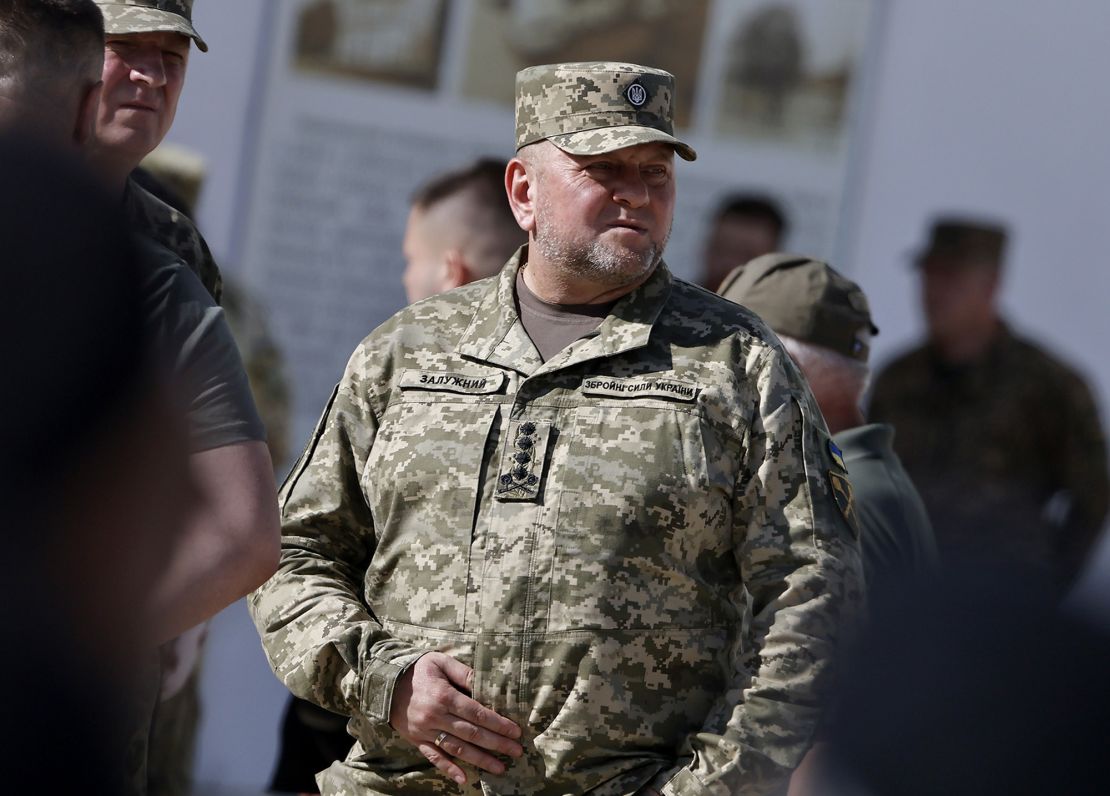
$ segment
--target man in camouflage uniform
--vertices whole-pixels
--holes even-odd
[[[188,217],[160,200],[130,179],[131,172],[162,142],[172,125],[185,79],[191,39],[203,53],[209,48],[192,25],[192,0],[96,0],[105,20],[106,48],[104,87],[97,117],[95,159],[99,168],[118,186],[124,198],[125,211],[137,229],[177,255],[198,275],[215,302],[222,300],[221,275],[205,240]]]
[[[906,577],[933,573],[937,562],[936,543],[924,505],[892,447],[894,431],[888,424],[868,423],[860,407],[870,374],[868,363],[871,338],[879,332],[871,317],[868,299],[860,287],[824,262],[793,254],[777,253],[758,257],[728,274],[717,292],[757,313],[777,334],[807,380],[833,437],[833,455],[841,457],[848,469],[860,523],[864,571],[870,589],[879,582],[902,584]],[[837,490],[838,499],[848,500],[848,492]]]
[[[277,676],[295,693],[350,717],[355,749],[318,777],[323,794],[456,793],[463,782],[485,794],[765,794],[780,786],[811,742],[837,639],[860,594],[858,534],[831,496],[829,474],[845,475],[829,454],[827,431],[799,373],[768,329],[750,312],[672,277],[661,259],[675,207],[674,153],[691,160],[695,152],[672,135],[673,77],[666,72],[617,62],[530,67],[517,76],[517,155],[506,171],[510,202],[529,239],[498,275],[412,305],[373,332],[356,350],[304,454],[280,495],[284,516],[283,557],[277,574],[251,597],[251,610]]]
[[[930,339],[923,345],[897,358],[877,378],[871,405],[871,418],[896,427],[895,449],[920,490],[933,523],[941,553],[1017,561],[1065,584],[1075,576],[1106,518],[1110,490],[1105,439],[1094,402],[1081,376],[1038,346],[1013,334],[998,315],[997,304],[1006,235],[1002,226],[977,220],[950,218],[936,221],[929,244],[917,259],[923,287],[922,299]]]

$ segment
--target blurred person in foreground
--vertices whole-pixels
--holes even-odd
[[[126,791],[124,761],[131,727],[128,715],[158,627],[147,609],[158,581],[165,573],[194,498],[188,469],[186,428],[165,374],[151,354],[157,332],[144,315],[142,269],[116,204],[64,149],[43,147],[40,127],[29,132],[41,143],[33,146],[10,132],[0,133],[0,227],[6,288],[15,299],[0,314],[0,341],[6,381],[0,396],[0,502],[4,504],[8,568],[0,584],[0,616],[5,632],[5,654],[0,657],[0,680],[8,686],[0,716],[0,761],[12,781],[50,794],[117,795]],[[0,12],[0,42],[8,42],[10,16]],[[8,62],[0,57],[0,85],[6,85]],[[59,754],[65,758],[66,770],[58,770]]]
[[[486,157],[465,168],[438,176],[419,189],[412,199],[403,245],[406,267],[403,278],[407,299],[411,303],[495,274],[517,248],[526,241],[526,236],[517,224],[506,198],[504,186],[505,162]]]
[[[172,555],[145,607],[150,613],[153,643],[168,641],[250,591],[273,572],[279,548],[273,475],[264,441],[265,434],[256,412],[239,355],[224,318],[198,279],[181,259],[152,236],[141,232],[135,238],[142,280],[143,306],[160,363],[174,374],[175,397],[186,413],[190,452],[188,464],[197,499],[182,531],[170,526],[163,532],[174,541]],[[0,123],[34,130],[36,135],[87,157],[92,150],[105,56],[103,19],[92,0],[10,0],[0,6],[0,62],[4,71],[0,87]],[[145,790],[145,728],[136,726],[136,748],[129,753],[137,793]],[[123,184],[108,180],[108,190],[118,203]],[[103,180],[103,161],[94,156],[89,162]],[[146,723],[148,727],[156,688],[152,686]]]
[[[780,251],[788,230],[787,218],[778,203],[766,196],[751,194],[737,194],[728,197],[720,204],[714,217],[704,256],[703,271],[700,284],[707,289],[717,292],[724,278],[739,266],[763,255]]]
[[[804,796],[975,796],[982,794],[1100,796],[1110,793],[1110,769],[1105,760],[1110,734],[1110,637],[1105,626],[1058,609],[1054,589],[1036,572],[1010,562],[958,558],[947,562],[939,581],[907,584],[871,607],[875,619],[842,669],[845,674],[808,789],[797,791]]]
[[[529,240],[496,276],[412,305],[370,334],[354,353],[313,437],[283,490],[283,555],[278,574],[251,597],[251,609],[274,670],[293,693],[350,716],[356,747],[317,778],[324,794],[455,793],[466,782],[488,794],[765,794],[779,787],[811,742],[835,649],[861,595],[857,530],[830,494],[827,431],[799,372],[754,314],[673,277],[661,260],[675,205],[675,154],[691,161],[696,153],[672,135],[673,76],[633,64],[591,62],[532,67],[517,74],[517,152],[505,175],[509,201]]]
[[[999,315],[998,304],[1007,235],[1002,226],[981,221],[947,218],[934,223],[928,244],[915,260],[922,279],[922,301],[928,332],[927,343],[896,358],[877,377],[870,408],[872,418],[896,427],[895,448],[921,493],[932,520],[943,559],[948,553],[1004,558],[1039,568],[1063,586],[1073,581],[1106,518],[1110,494],[1105,437],[1092,396],[1081,375],[1034,343],[1014,334]]]
[[[406,263],[403,280],[408,300],[414,302],[496,274],[527,237],[514,218],[504,187],[506,162],[492,158],[482,158],[467,166],[438,175],[419,188],[413,196],[403,243],[403,253]],[[352,746],[352,737],[346,730],[348,718],[293,696],[289,702],[282,725],[281,747],[271,785],[274,792],[318,793],[314,775],[338,760],[344,759]]]
[[[760,257],[730,273],[719,289],[721,295],[750,309],[773,329],[806,378],[832,434],[830,453],[845,462],[853,490],[838,488],[832,473],[837,500],[852,501],[859,516],[864,569],[870,591],[881,582],[903,583],[909,577],[929,576],[937,564],[936,542],[923,503],[892,447],[895,432],[888,424],[868,423],[861,408],[870,373],[868,362],[872,337],[878,333],[863,290],[824,262],[790,254],[771,254]]]

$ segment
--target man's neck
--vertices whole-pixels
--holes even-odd
[[[616,286],[603,284],[578,278],[557,267],[534,261],[530,255],[529,261],[523,265],[523,278],[529,290],[542,301],[552,304],[569,305],[604,304],[611,303],[630,293],[647,281],[655,271],[654,267],[641,277],[626,284]]]
[[[949,336],[933,336],[931,342],[944,362],[955,365],[969,363],[982,358],[994,343],[1000,333],[1001,325],[997,317],[992,317],[973,329],[964,330],[960,333]]]

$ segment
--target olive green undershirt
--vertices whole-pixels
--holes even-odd
[[[518,313],[525,331],[536,347],[544,362],[561,351],[568,345],[595,330],[599,327],[615,303],[571,305],[549,303],[537,297],[527,286],[523,279],[523,267],[517,274],[515,287]]]

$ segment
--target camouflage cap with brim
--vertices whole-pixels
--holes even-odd
[[[192,0],[115,0],[108,2],[96,1],[103,15],[106,35],[114,35],[157,32],[176,32],[191,38],[202,52],[208,52],[208,46],[195,29],[192,23]]]
[[[659,142],[671,145],[684,160],[696,160],[696,151],[674,136],[673,117],[675,79],[669,72],[633,64],[609,62],[583,62],[533,66],[520,71],[516,77],[516,149],[543,140],[549,140],[562,150],[575,155],[596,155],[639,144]]]

